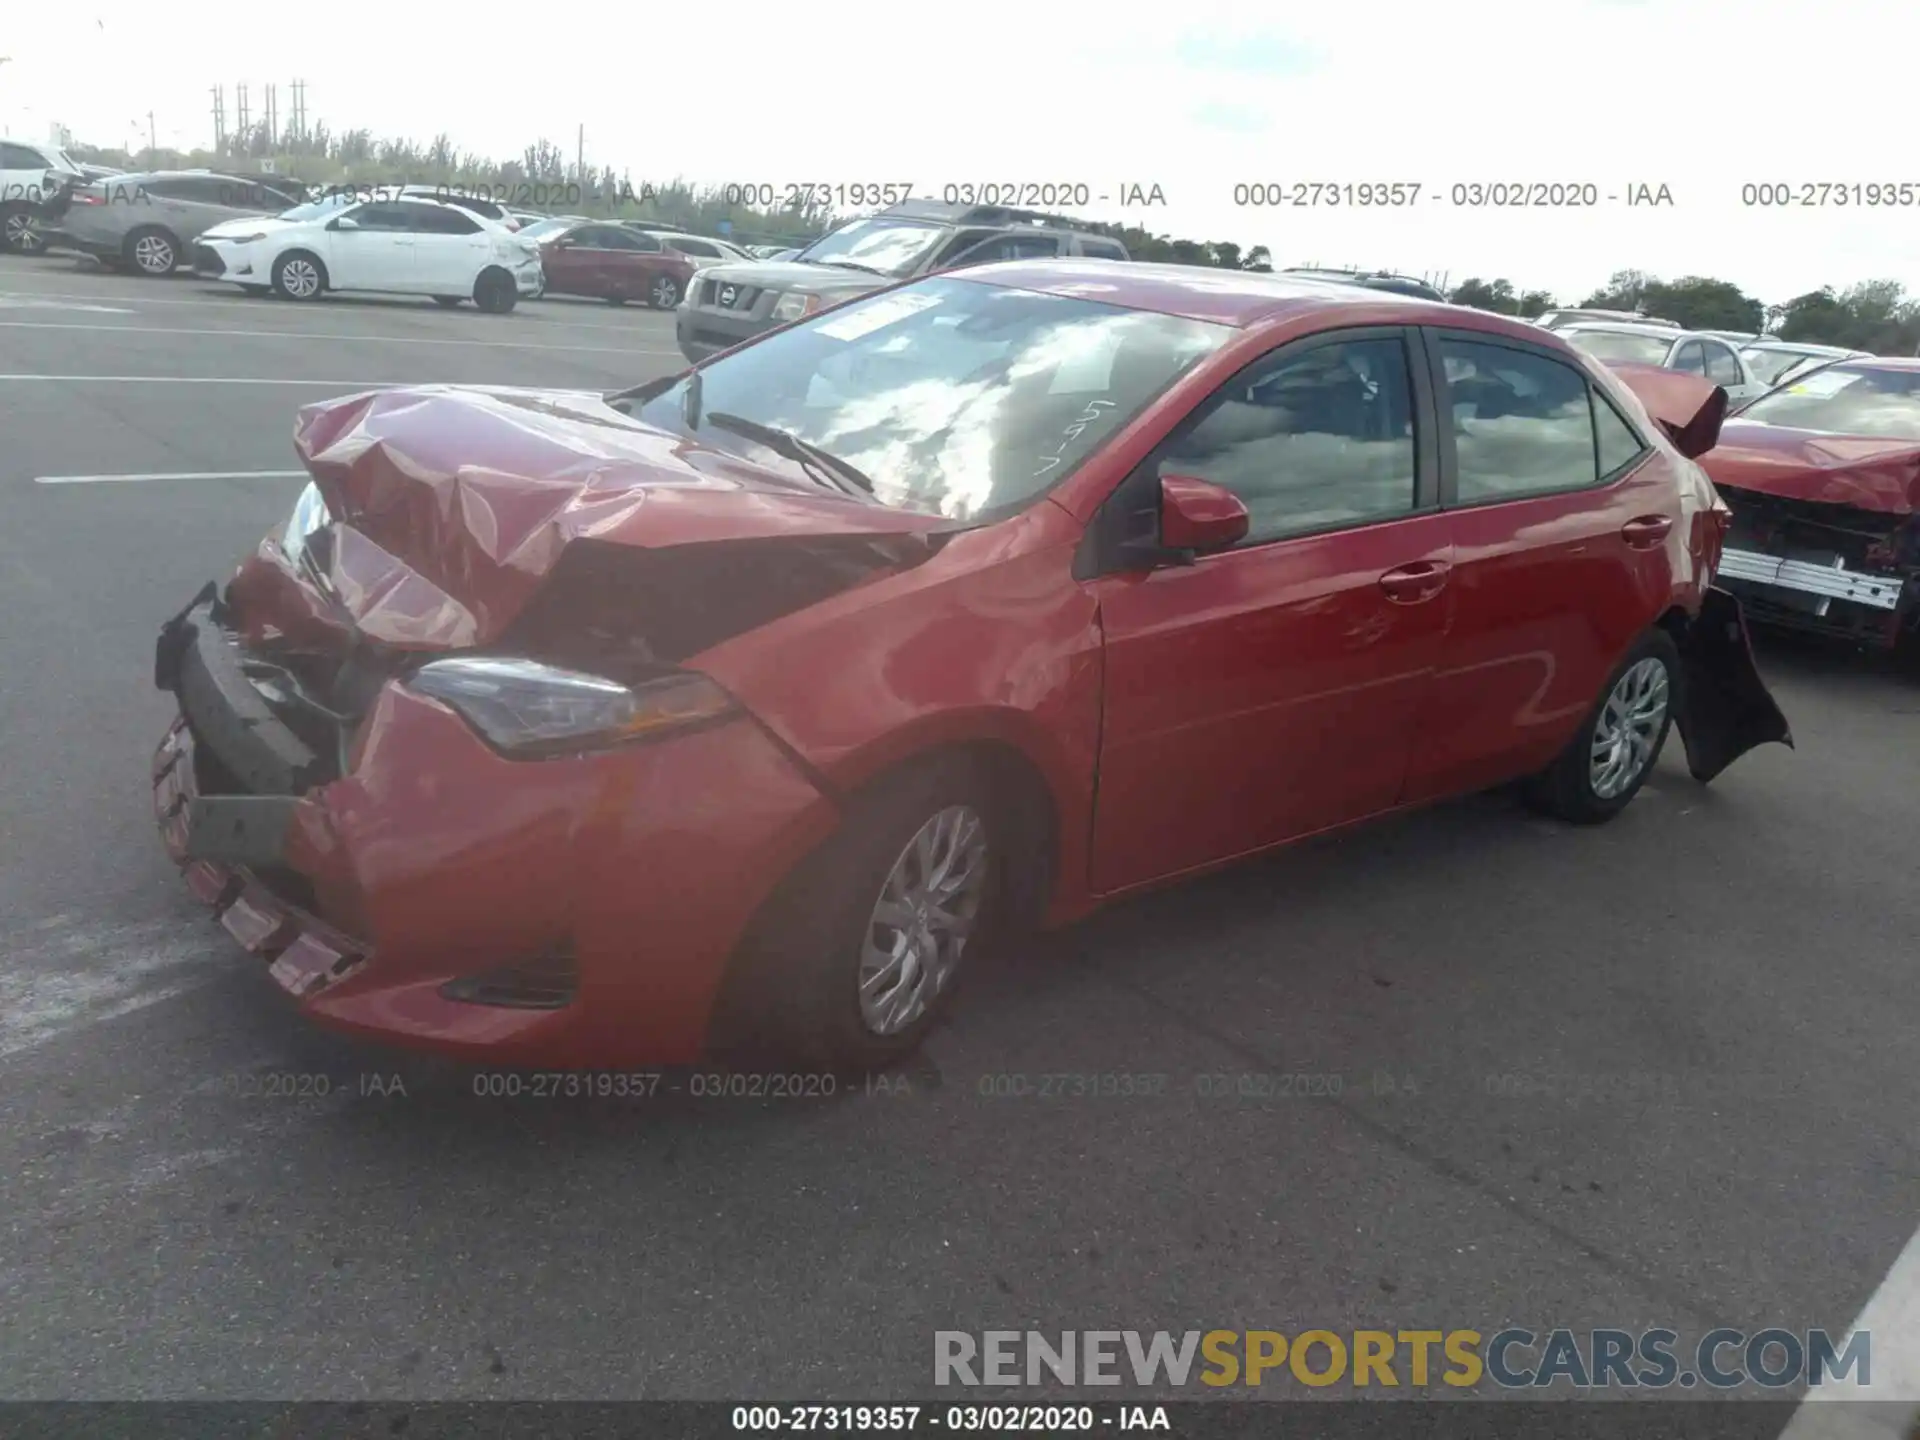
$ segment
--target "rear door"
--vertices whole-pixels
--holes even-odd
[[[677,286],[684,288],[686,279],[693,271],[695,262],[675,252],[654,236],[622,227],[611,227],[607,263],[612,293],[626,299],[645,299],[655,278],[664,272],[672,276]]]
[[[1428,330],[1432,390],[1439,397],[1441,486],[1454,551],[1453,624],[1413,750],[1406,798],[1416,802],[1483,788],[1545,767],[1567,742],[1626,648],[1665,609],[1673,580],[1663,543],[1679,520],[1678,491],[1668,463],[1571,361],[1543,347],[1480,332]]]
[[[406,206],[414,226],[413,288],[430,296],[471,297],[479,271],[484,267],[491,251],[491,236],[479,220],[458,208],[439,205],[411,203]]]
[[[1104,894],[1392,808],[1400,797],[1416,723],[1443,646],[1449,618],[1447,518],[1437,508],[1437,459],[1428,428],[1427,372],[1408,329],[1370,327],[1327,332],[1281,346],[1235,375],[1179,424],[1106,504],[1092,533],[1103,537],[1144,520],[1144,539],[1157,539],[1158,485],[1164,475],[1198,476],[1231,490],[1251,512],[1250,534],[1234,549],[1152,568],[1105,560],[1089,583],[1099,602],[1104,641],[1105,697],[1091,883]],[[1125,557],[1123,540],[1104,553]]]

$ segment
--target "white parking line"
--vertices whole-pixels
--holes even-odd
[[[1872,1374],[1863,1385],[1856,1375],[1808,1388],[1807,1397],[1783,1433],[1780,1440],[1906,1440],[1920,1415],[1920,1232],[1914,1234],[1837,1348],[1843,1356],[1854,1333],[1870,1336]]]
[[[6,304],[8,296],[41,297],[51,300],[74,300],[95,301],[109,297],[137,307],[164,306],[202,309],[212,307],[243,309],[257,313],[272,309],[273,302],[215,298],[219,292],[206,292],[206,298],[186,299],[169,299],[110,291],[83,293],[74,292],[0,291],[0,304]],[[538,302],[542,310],[528,313],[537,317],[533,323],[553,323],[572,329],[587,329],[632,334],[634,326],[626,324],[606,324],[569,318],[573,314],[604,313],[604,308],[596,308],[590,301],[550,299]],[[431,313],[423,307],[404,307],[328,302],[334,314]],[[636,317],[656,312],[635,310]]]
[[[189,480],[276,479],[305,477],[308,472],[301,470],[262,470],[256,471],[206,472],[165,472],[93,475],[35,476],[35,484],[50,485],[145,482],[150,481]]]
[[[0,329],[17,328],[220,338],[262,338],[364,342],[470,348],[500,348],[522,350],[640,355],[679,356],[679,350],[654,347],[622,347],[472,339],[460,337],[402,337],[378,334],[270,330],[264,331],[35,322],[0,321]]]

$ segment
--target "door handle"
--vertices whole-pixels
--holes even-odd
[[[1639,517],[1629,521],[1620,529],[1622,537],[1630,547],[1638,549],[1650,549],[1663,542],[1673,529],[1674,522],[1670,517],[1659,515]]]
[[[1401,604],[1418,604],[1433,598],[1445,588],[1450,568],[1445,562],[1423,561],[1395,568],[1382,575],[1378,583],[1390,601]]]

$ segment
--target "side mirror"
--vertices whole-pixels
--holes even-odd
[[[571,248],[575,243],[571,237],[561,236],[549,242],[552,248],[557,249]]]
[[[1212,482],[1197,477],[1173,474],[1160,477],[1160,541],[1165,550],[1184,553],[1188,557],[1224,550],[1246,539],[1251,522],[1247,507],[1232,492]]]
[[[340,216],[330,221],[326,228],[331,231],[358,230],[358,221],[349,216]]]

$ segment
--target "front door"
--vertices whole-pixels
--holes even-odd
[[[1092,579],[1105,635],[1105,705],[1091,879],[1104,894],[1392,808],[1400,797],[1415,725],[1445,638],[1451,607],[1447,518],[1437,511],[1437,472],[1426,422],[1428,379],[1410,331],[1379,327],[1328,333],[1286,345],[1240,371],[1184,421],[1107,503],[1150,515],[1161,475],[1195,475],[1231,489],[1251,512],[1250,534],[1238,547],[1186,563],[1115,572]]]
[[[412,288],[414,244],[411,223],[403,203],[375,201],[361,204],[342,213],[338,220],[352,223],[326,230],[328,245],[325,259],[332,289],[405,292]]]

